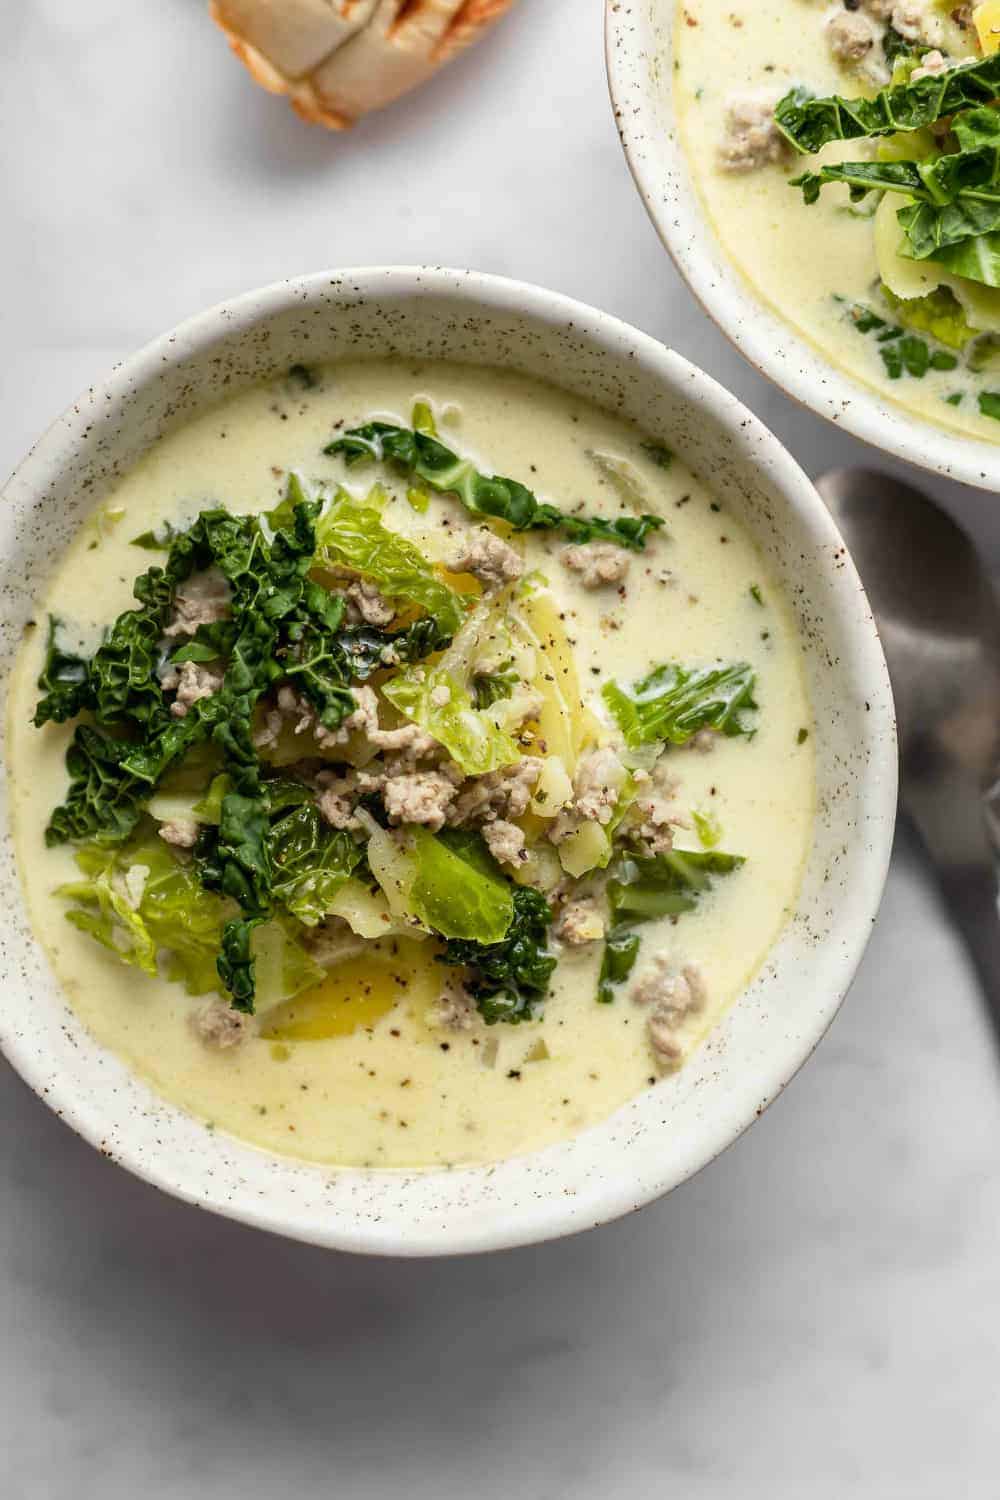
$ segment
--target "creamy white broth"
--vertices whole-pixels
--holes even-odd
[[[11,778],[17,847],[33,924],[77,1013],[96,1037],[161,1093],[210,1125],[265,1148],[322,1162],[398,1167],[498,1160],[566,1137],[605,1117],[644,1087],[672,1088],[672,1076],[659,1077],[641,1010],[623,985],[611,1007],[594,1002],[601,944],[564,952],[540,1021],[452,1034],[431,1023],[444,972],[418,944],[382,945],[386,962],[334,971],[320,1009],[342,1032],[316,1041],[256,1034],[232,1051],[213,1051],[188,1024],[195,1001],[181,988],[130,969],[70,925],[52,889],[75,874],[71,850],[44,847],[44,824],[66,790],[66,728],[31,726],[47,611],[92,647],[102,626],[131,604],[132,580],[150,561],[128,539],[164,521],[183,522],[211,503],[246,512],[270,507],[283,494],[287,470],[347,483],[360,494],[378,477],[392,495],[382,517],[439,559],[451,556],[466,519],[455,500],[440,499],[422,516],[405,502],[406,484],[381,471],[350,471],[321,452],[335,425],[349,426],[377,414],[405,422],[415,395],[430,399],[438,412],[442,438],[492,472],[512,474],[566,509],[585,497],[592,512],[616,513],[621,501],[587,455],[595,448],[629,460],[668,526],[633,563],[624,591],[585,591],[557,560],[560,541],[534,534],[524,540],[525,562],[543,572],[566,620],[584,695],[600,714],[599,686],[610,676],[632,679],[662,661],[750,660],[758,675],[759,727],[753,739],[720,740],[713,752],[670,751],[683,808],[714,814],[722,826],[721,848],[747,857],[745,868],[719,882],[694,913],[646,925],[634,983],[659,951],[701,965],[710,1000],[684,1029],[686,1053],[698,1044],[748,983],[794,906],[813,819],[813,758],[810,716],[793,618],[747,533],[677,461],[664,471],[641,449],[642,435],[599,410],[556,391],[507,374],[455,366],[373,363],[329,368],[311,391],[287,381],[243,394],[160,442],[105,501],[60,562],[39,601],[38,624],[23,648],[10,699]],[[308,1020],[319,1002],[300,996],[299,1013]]]
[[[809,207],[788,180],[824,162],[865,159],[873,154],[872,144],[864,139],[830,145],[820,153],[738,174],[720,169],[718,158],[728,102],[735,95],[771,89],[777,98],[798,83],[821,95],[836,93],[850,97],[874,92],[854,70],[835,61],[825,40],[824,23],[842,7],[829,0],[740,0],[722,7],[708,0],[688,0],[676,6],[674,96],[681,139],[699,195],[725,253],[765,302],[841,369],[909,411],[941,427],[1000,442],[1000,421],[979,414],[978,393],[1000,388],[998,371],[976,376],[963,368],[889,379],[876,336],[860,334],[849,316],[852,304],[874,306],[892,323],[891,314],[878,306],[874,293],[879,279],[873,221],[866,217],[875,201],[851,207],[846,186],[825,186],[817,203]],[[932,292],[942,278],[912,264],[912,297]],[[977,55],[971,40],[948,24],[947,43],[954,57]]]

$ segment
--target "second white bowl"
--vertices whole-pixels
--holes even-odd
[[[613,110],[627,161],[653,224],[695,297],[747,360],[793,398],[858,437],[887,452],[939,474],[985,489],[1000,489],[1000,446],[952,433],[913,416],[833,366],[812,344],[764,303],[723,250],[707,218],[682,148],[673,105],[674,43],[678,0],[606,0],[606,60]]]

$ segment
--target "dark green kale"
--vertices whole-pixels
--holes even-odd
[[[905,373],[916,378],[923,378],[929,370],[948,371],[958,367],[958,358],[946,348],[936,348],[914,334],[905,333],[902,326],[888,324],[872,310],[860,303],[849,308],[849,315],[857,331],[864,334],[872,333],[880,347],[879,351],[889,379],[899,379]],[[952,347],[960,347],[958,340],[964,338],[964,317],[951,309],[944,293],[951,299],[951,293],[942,288],[926,297],[914,300],[915,306],[909,309],[884,288],[883,293],[900,317],[904,317],[910,325],[938,330],[937,337],[943,341],[955,341]]]
[[[429,433],[373,421],[343,434],[323,450],[329,455],[342,454],[348,464],[390,461],[434,491],[455,495],[471,513],[501,519],[515,530],[558,528],[574,542],[602,540],[635,550],[643,550],[648,533],[662,526],[662,518],[651,515],[624,516],[613,519],[569,515],[550,504],[540,502],[532,491],[514,479],[482,475],[469,460],[460,457]]]
[[[902,35],[891,22],[886,29],[883,39],[883,48],[886,61],[891,69],[897,60],[904,59],[917,56],[920,50],[919,46]]]
[[[925,341],[912,335],[906,335],[895,342],[881,344],[880,353],[890,379],[899,379],[904,372],[916,378],[923,378],[929,369],[950,370],[957,368],[958,361],[955,356],[942,350],[931,350]]]
[[[236,637],[236,626],[234,621],[226,619],[199,625],[194,634],[187,639],[185,643],[171,652],[170,661],[178,665],[186,662],[205,663],[228,659],[232,653]]]
[[[337,893],[359,864],[363,851],[347,832],[329,828],[311,799],[292,806],[276,807],[281,795],[272,785],[269,789],[272,812],[268,840],[272,874],[272,894],[274,901],[307,926],[314,926],[323,919]],[[308,796],[298,783],[290,783],[300,792]]]
[[[830,163],[791,180],[791,185],[801,188],[807,205],[816,202],[825,183],[847,184],[852,201],[858,201],[873,191],[903,194],[909,201],[896,214],[905,238],[907,256],[918,261],[931,258],[954,274],[993,287],[1000,286],[1000,113],[994,108],[975,108],[959,113],[950,124],[959,149],[946,150],[929,160],[862,161]],[[956,68],[938,79],[954,78],[964,71]],[[986,61],[995,66],[999,53]]]
[[[519,886],[513,889],[514,915],[503,941],[488,945],[453,938],[446,943],[440,962],[468,969],[465,985],[487,1025],[503,1022],[515,1024],[532,1019],[547,993],[556,958],[547,952],[547,932],[552,919],[550,907],[541,892],[529,886]]]
[[[308,577],[317,553],[316,524],[323,502],[307,498],[297,483],[290,485],[289,500],[264,520],[213,509],[202,513],[188,530],[172,537],[165,567],[150,569],[133,588],[140,607],[120,616],[89,663],[57,650],[53,628],[40,685],[44,693],[35,722],[90,712],[98,723],[79,725],[66,757],[71,784],[65,803],[53,813],[46,836],[51,844],[72,841],[121,842],[132,833],[150,796],[164,776],[195,750],[212,747],[223,782],[218,825],[205,829],[195,853],[203,888],[235,901],[241,912],[224,927],[218,968],[237,1009],[253,1011],[254,991],[253,929],[284,910],[305,923],[318,921],[337,884],[347,878],[357,859],[352,840],[323,826],[317,812],[265,777],[254,740],[254,718],[260,698],[277,682],[288,682],[312,706],[320,723],[335,730],[357,706],[349,686],[389,663],[419,660],[450,641],[437,618],[423,618],[395,633],[343,627],[344,599]],[[171,655],[172,663],[219,661],[225,666],[221,687],[177,718],[164,694],[158,671],[177,584],[213,566],[220,571],[230,588],[230,618],[202,626]]]
[[[144,798],[148,791],[147,786],[124,769],[123,761],[130,747],[127,742],[119,741],[90,725],[82,724],[77,727],[66,755],[66,765],[70,780],[69,792],[63,804],[54,810],[44,836],[50,847],[68,842],[92,841],[105,845],[121,842],[133,832],[140,818]]]
[[[496,672],[478,673],[472,679],[472,698],[474,709],[481,710],[489,707],[496,703],[510,698],[519,682],[518,674],[510,663],[504,663]]]
[[[177,528],[168,522],[164,522],[158,527],[147,531],[132,539],[131,545],[147,550],[162,551],[168,550],[174,539],[183,533],[184,528]]]
[[[671,450],[662,444],[653,442],[644,442],[639,445],[656,466],[665,470],[671,466],[674,456]]]
[[[607,932],[598,983],[597,998],[599,1003],[608,1004],[613,1003],[615,987],[625,981],[631,974],[639,954],[641,943],[641,936],[628,926],[615,925]]]
[[[392,632],[369,626],[350,626],[341,631],[338,639],[352,677],[358,681],[366,681],[373,673],[386,667],[420,661],[431,654],[444,650],[451,642],[451,635],[443,631],[435,620],[425,617],[400,630]]]
[[[989,104],[1000,94],[1000,52],[921,79],[885,88],[872,98],[815,97],[802,87],[794,88],[776,105],[775,122],[793,147],[801,153],[814,153],[832,141],[916,131],[968,107]]]
[[[49,621],[45,662],[37,684],[44,694],[35,711],[34,722],[38,728],[47,722],[61,723],[78,715],[92,704],[88,661],[80,656],[63,651],[57,643],[61,622],[51,615]]]
[[[731,873],[745,864],[743,858],[715,850],[695,851],[672,850],[652,857],[644,857],[625,852],[619,855],[609,870],[607,893],[610,917],[598,987],[598,999],[602,1004],[613,1001],[615,987],[629,977],[639,954],[640,940],[633,928],[647,921],[666,916],[676,917],[694,909],[711,886],[714,878]]]

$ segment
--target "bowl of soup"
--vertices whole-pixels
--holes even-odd
[[[747,1127],[805,1060],[838,1009],[866,943],[886,872],[895,810],[895,740],[886,667],[858,576],[815,490],[778,442],[732,397],[678,355],[608,316],[544,290],[466,272],[384,269],[302,277],[208,311],[136,355],[59,418],[7,484],[3,511],[5,752],[2,1049],[43,1100],[110,1158],[184,1200],[296,1238],[351,1251],[424,1255],[496,1248],[575,1232],[649,1202],[700,1168]]]
[[[994,489],[1000,479],[1000,285],[994,258],[995,231],[979,204],[1000,85],[1000,22],[990,4],[956,6],[933,0],[845,0],[828,5],[772,0],[719,8],[704,0],[640,0],[607,6],[607,63],[616,119],[629,165],[657,231],[698,300],[747,358],[795,399],[885,451],[972,485]]]

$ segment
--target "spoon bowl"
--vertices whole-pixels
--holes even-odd
[[[943,891],[983,981],[995,1026],[1000,1036],[1000,918],[997,913],[996,862],[999,796],[992,791],[1000,748],[1000,612],[993,586],[968,535],[942,510],[909,483],[864,469],[843,469],[827,473],[816,482],[862,575],[880,632],[895,696],[901,762],[900,801],[902,809],[915,825],[937,869]]]

